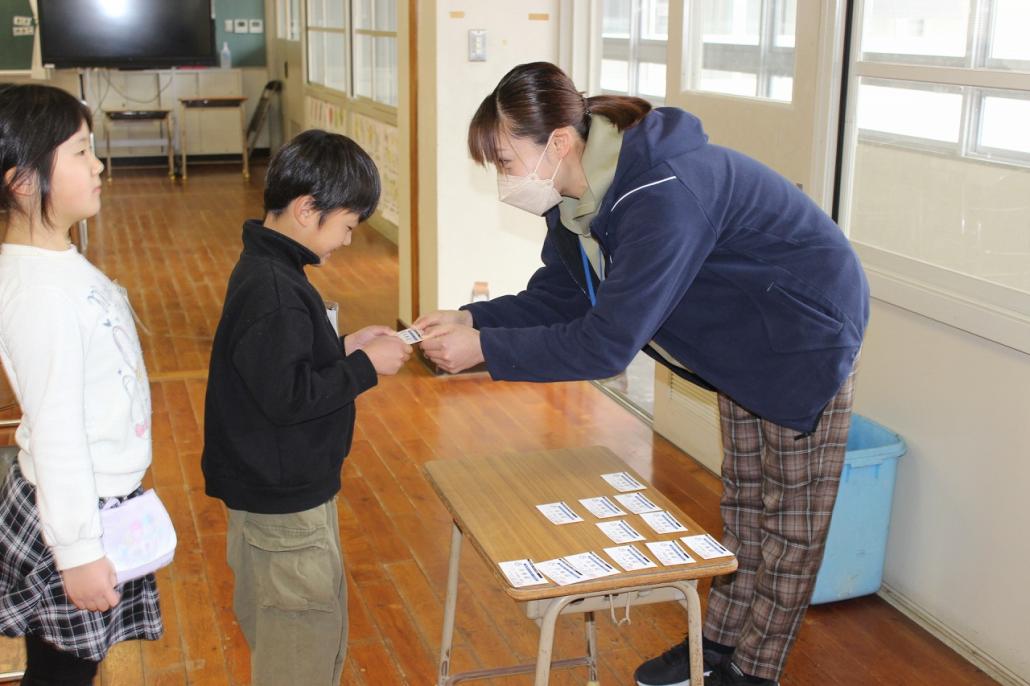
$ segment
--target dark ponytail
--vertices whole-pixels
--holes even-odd
[[[650,103],[638,97],[604,95],[584,98],[567,75],[556,66],[546,62],[535,62],[517,66],[505,75],[491,94],[484,99],[473,117],[469,127],[468,144],[471,157],[479,164],[498,163],[498,135],[504,130],[516,138],[527,138],[542,146],[555,129],[571,125],[585,141],[588,135],[592,115],[599,115],[608,119],[622,132],[639,122],[651,109]]]

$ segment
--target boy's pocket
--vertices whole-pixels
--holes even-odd
[[[333,611],[337,604],[337,593],[342,573],[342,565],[327,518],[326,505],[303,512],[280,515],[265,515],[248,513],[244,525],[243,535],[250,548],[259,606],[287,611]]]

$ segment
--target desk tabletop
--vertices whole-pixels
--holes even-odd
[[[665,582],[708,577],[734,572],[738,564],[734,556],[705,560],[679,538],[705,533],[703,529],[605,447],[591,447],[465,459],[431,461],[424,466],[428,479],[464,535],[490,565],[510,597],[520,600],[533,600]],[[624,520],[647,539],[632,544],[653,560],[654,556],[643,544],[658,541],[675,541],[696,560],[692,563],[658,567],[630,572],[622,571],[618,574],[564,586],[553,584],[514,588],[500,570],[498,562],[529,558],[535,562],[592,551],[610,561],[603,548],[617,545],[595,525],[599,522]],[[657,534],[635,513],[600,520],[579,503],[579,499],[620,494],[601,475],[626,471],[647,487],[640,492],[687,527],[687,532]],[[554,525],[535,506],[559,501],[567,503],[585,521]]]
[[[103,112],[108,119],[115,120],[150,120],[163,119],[168,117],[171,111],[167,109],[139,110],[128,109],[122,110],[104,109]]]
[[[180,97],[179,100],[182,105],[189,108],[218,107],[237,107],[248,99],[242,96],[221,96],[219,97]]]

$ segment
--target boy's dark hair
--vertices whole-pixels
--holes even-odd
[[[314,200],[314,208],[321,213],[322,221],[331,212],[342,209],[357,213],[363,222],[375,211],[381,192],[380,177],[374,162],[364,150],[348,137],[316,129],[311,129],[298,134],[275,154],[267,169],[264,196],[264,212],[276,215],[281,214],[294,199],[309,194]]]
[[[0,84],[0,210],[19,211],[13,188],[34,175],[38,186],[41,216],[45,224],[49,224],[51,217],[51,183],[56,149],[73,135],[84,122],[92,131],[92,117],[89,108],[65,91],[54,87],[31,84]],[[6,175],[12,168],[16,170],[9,182]]]

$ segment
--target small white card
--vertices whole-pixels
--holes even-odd
[[[644,540],[643,536],[624,520],[616,520],[618,521],[602,522],[596,523],[596,526],[602,530],[613,542],[621,544]]]
[[[563,558],[557,558],[555,559],[536,563],[536,568],[545,575],[557,584],[562,586],[587,580],[587,577],[574,567],[567,561]]]
[[[636,491],[635,493],[621,494],[614,496],[616,500],[634,514],[641,514],[647,512],[654,512],[663,509],[654,503],[642,493]]]
[[[546,584],[547,580],[539,573],[531,560],[526,559],[502,562],[498,563],[500,568],[513,587],[518,588],[542,584]]]
[[[536,505],[537,509],[554,524],[559,525],[585,521],[577,514],[563,501],[558,502]]]
[[[625,545],[620,546],[604,548],[604,551],[618,564],[627,571],[633,571],[656,567],[656,563],[642,553],[633,545]]]
[[[696,561],[674,541],[660,541],[656,542],[648,542],[646,545],[662,564],[667,566],[692,563]]]
[[[620,492],[626,492],[645,489],[646,487],[627,472],[618,472],[616,473],[603,474],[602,478],[613,487]]]
[[[641,513],[640,517],[658,534],[666,534],[687,531],[687,529],[666,511]]]
[[[687,536],[681,538],[690,548],[704,559],[710,559],[728,556],[733,554],[723,546],[709,534],[699,534],[701,535]]]
[[[619,571],[597,554],[592,551],[575,555],[568,555],[563,558],[588,579],[593,579],[618,574]]]
[[[420,330],[413,328],[409,328],[399,331],[394,334],[407,344],[414,344],[422,341],[424,337]]]
[[[606,496],[581,499],[578,501],[593,515],[601,519],[616,516],[627,514],[617,506]]]

